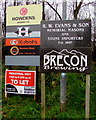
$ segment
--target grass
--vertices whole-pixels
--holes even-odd
[[[3,118],[34,118],[34,117],[36,118],[40,118],[40,104],[36,103],[37,102],[33,100],[32,97],[32,96],[13,95],[14,96],[9,97],[6,99],[4,99],[3,106]]]
[[[85,118],[85,93],[86,79],[86,75],[84,74],[71,73],[67,73],[67,96],[66,107],[66,111],[64,112],[60,112],[60,73],[49,73],[47,74],[46,75],[46,83],[45,81],[46,87],[46,118],[52,119],[52,120],[61,118],[64,119],[64,118],[68,119],[72,118],[78,120]],[[39,81],[39,95],[38,93],[39,98],[38,101],[34,101],[33,96],[21,95],[17,95],[9,94],[8,98],[6,100],[4,97],[4,91],[3,91],[2,100],[3,109],[2,107],[3,116],[3,119],[18,119],[22,118],[27,119],[35,119],[39,120],[41,117],[41,102],[40,93],[40,79]],[[96,119],[96,65],[94,65],[91,75],[91,81],[90,106],[90,118]],[[4,83],[3,84],[3,88],[4,90]],[[4,82],[4,78],[3,81]]]

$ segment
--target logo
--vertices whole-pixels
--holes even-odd
[[[23,16],[25,16],[28,12],[27,8],[21,8],[20,10],[20,14]]]
[[[14,46],[10,49],[11,54],[13,55],[17,55],[19,52],[19,51],[18,47]]]
[[[29,30],[29,27],[19,27],[17,31],[15,33],[19,36],[29,36],[29,33],[33,32]]]
[[[14,45],[18,44],[18,41],[16,40],[12,40],[11,39],[10,44]]]
[[[77,71],[82,72],[86,70],[87,68],[88,70],[88,56],[80,52],[75,50],[71,50],[70,53],[67,49],[63,49],[63,50],[59,52],[54,50],[53,50],[50,52],[45,54],[43,58],[43,66],[44,68],[42,69],[47,70],[58,70],[73,71]]]

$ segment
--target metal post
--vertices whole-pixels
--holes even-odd
[[[60,86],[60,107],[61,111],[65,111],[66,107],[66,74],[65,73],[61,73]],[[63,0],[63,4],[62,15],[63,20],[67,19],[66,18],[66,0]]]
[[[18,1],[19,0],[14,0],[14,6],[16,6]]]
[[[67,1],[65,0],[63,0],[62,13],[62,19],[65,20],[66,20],[66,15],[67,17],[66,13],[67,15]]]
[[[66,74],[65,73],[61,73],[60,86],[60,107],[61,111],[65,111],[66,109]]]
[[[45,5],[44,4],[45,0],[42,0],[43,10],[43,14],[42,19],[45,20]]]
[[[57,14],[55,12],[55,20],[57,20]],[[56,6],[56,10],[57,12],[58,5],[57,3]]]

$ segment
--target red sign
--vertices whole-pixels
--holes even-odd
[[[6,79],[6,92],[11,93],[15,93],[16,92],[22,94],[26,94],[24,93],[28,94],[32,94],[35,93],[36,83],[36,72],[34,71],[25,71],[19,70],[21,71],[17,70],[6,70],[6,77],[5,75]]]
[[[27,8],[21,8],[20,13],[22,16],[26,15],[28,12]]]
[[[9,46],[15,46],[13,45],[18,46],[30,46],[34,45],[35,46],[39,45],[40,47],[40,38],[16,38],[12,39],[6,39],[6,44],[4,45]]]

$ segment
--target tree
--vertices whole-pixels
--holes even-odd
[[[90,19],[91,21],[91,30],[92,36],[91,34],[92,38],[91,36],[92,50],[92,55],[94,60],[96,60],[96,56],[95,58],[96,54],[96,29],[95,31],[96,25],[96,18],[93,16],[96,16],[96,13],[94,9],[96,6],[96,1],[88,2],[87,3],[82,0],[78,3],[77,0],[75,1],[77,2],[71,2],[73,1],[68,2],[67,9],[67,14],[68,12],[67,17],[67,19]]]
[[[74,11],[74,19],[77,19],[78,14],[82,5],[84,0],[81,0],[79,3],[79,5],[77,5],[77,0],[76,1],[76,3]]]

